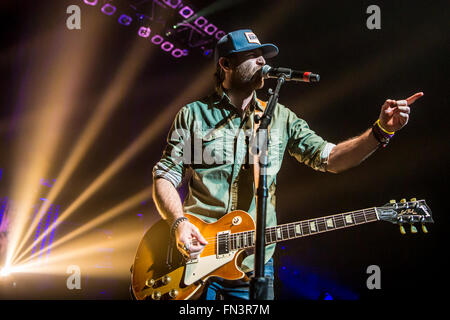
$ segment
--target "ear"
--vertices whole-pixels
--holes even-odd
[[[230,70],[231,68],[229,59],[224,57],[219,58],[219,62],[218,60],[220,66],[226,71]]]

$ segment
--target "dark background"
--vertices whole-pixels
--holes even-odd
[[[423,91],[425,95],[411,106],[411,117],[407,126],[396,135],[385,149],[379,150],[357,167],[340,174],[321,173],[299,164],[286,154],[277,182],[277,209],[280,224],[385,204],[391,199],[412,198],[425,199],[433,211],[435,224],[429,227],[430,234],[400,235],[397,226],[380,222],[287,242],[278,248],[276,256],[278,278],[276,292],[279,299],[320,299],[326,292],[336,300],[379,299],[391,300],[406,296],[437,299],[448,286],[447,240],[448,152],[448,58],[449,10],[448,1],[242,1],[216,2],[226,4],[206,16],[210,21],[226,32],[250,27],[262,42],[274,42],[281,51],[268,64],[312,71],[322,75],[318,84],[285,84],[281,91],[280,101],[307,121],[312,129],[329,141],[336,143],[361,133],[376,120],[385,99],[405,99],[416,92]],[[106,28],[96,46],[96,62],[90,68],[76,104],[77,112],[67,126],[64,139],[47,179],[56,177],[64,160],[137,37],[135,25],[126,27],[101,12],[99,7],[86,6],[82,1],[1,1],[1,49],[0,140],[1,196],[7,196],[14,164],[9,152],[15,146],[18,129],[12,120],[20,117],[25,75],[33,65],[39,37],[55,33],[55,49],[62,34],[64,43],[82,41],[95,27],[93,21],[101,21]],[[141,44],[155,49],[150,59],[144,63],[136,79],[74,173],[69,184],[57,199],[66,208],[106,166],[116,157],[181,93],[180,107],[198,97],[184,91],[200,72],[213,67],[212,59],[205,57],[200,50],[192,49],[186,57],[176,59],[145,40]],[[153,165],[159,160],[169,126],[170,120],[152,141],[83,206],[90,215],[79,214],[71,218],[73,223],[82,223],[95,216],[95,210],[102,210],[151,184]],[[109,299],[128,299],[127,282],[113,280],[103,283]],[[81,7],[81,30],[68,30],[66,9],[72,3]],[[366,7],[376,3],[381,9],[381,30],[368,30]],[[381,290],[368,290],[366,268],[377,264],[381,270]],[[63,298],[102,298],[93,291],[85,294],[65,292]],[[147,225],[156,212],[150,198],[143,212]],[[210,1],[191,0],[190,4],[198,11],[209,6]],[[165,31],[180,19],[175,16],[165,25],[155,26],[155,30]],[[266,90],[276,83],[268,79],[265,89],[257,93],[262,98],[267,97]],[[41,78],[25,83],[31,89],[36,81],[46,80],[44,71]],[[211,82],[201,93],[206,94],[213,88],[212,70]],[[53,68],[50,57],[43,69]],[[168,117],[173,118],[177,110],[170,109]],[[25,297],[33,299],[32,291]]]

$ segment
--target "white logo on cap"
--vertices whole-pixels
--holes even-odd
[[[260,43],[256,35],[252,32],[246,32],[244,33],[249,43],[253,43],[260,44]]]

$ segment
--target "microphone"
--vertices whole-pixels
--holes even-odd
[[[293,70],[288,68],[278,67],[272,67],[266,64],[261,69],[261,71],[263,78],[278,78],[282,75],[284,75],[287,82],[288,81],[311,82],[319,82],[320,78],[319,74],[315,74],[310,72]]]

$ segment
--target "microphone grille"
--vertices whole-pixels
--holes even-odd
[[[268,76],[268,74],[271,68],[270,66],[266,64],[266,65],[263,66],[261,70],[262,76],[265,78],[269,77]]]

